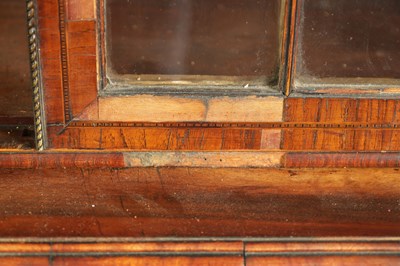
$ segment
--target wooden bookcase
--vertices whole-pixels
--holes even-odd
[[[25,102],[33,96],[33,111],[18,112],[8,108],[0,109],[0,140],[6,139],[0,150],[0,214],[0,261],[8,264],[91,265],[126,264],[227,265],[298,264],[314,263],[319,265],[346,264],[400,264],[400,88],[396,44],[400,36],[396,31],[379,31],[392,26],[400,19],[400,6],[393,0],[384,0],[379,7],[371,0],[354,9],[354,1],[333,1],[327,6],[312,0],[279,0],[279,20],[277,63],[274,79],[266,85],[236,84],[237,77],[227,85],[210,86],[201,82],[177,86],[166,83],[139,82],[137,73],[134,81],[114,83],[108,76],[110,70],[107,46],[107,3],[118,0],[18,0],[27,5],[28,32],[26,66],[30,58],[32,94],[28,95],[26,86],[16,87],[14,94],[21,94]],[[357,25],[369,34],[366,43],[353,33]],[[387,18],[382,25],[377,22],[385,13]],[[221,0],[220,10],[228,4]],[[339,30],[347,38],[339,39]],[[380,44],[375,37],[380,32]],[[364,14],[372,8],[375,13]],[[1,89],[6,96],[7,87]]]

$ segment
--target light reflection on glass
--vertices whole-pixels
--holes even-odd
[[[311,83],[334,83],[338,82],[351,83],[362,83],[367,84],[371,82],[390,83],[399,83],[400,75],[400,1],[396,0],[304,0],[301,15],[301,25],[299,35],[298,49],[296,55],[298,80]]]
[[[276,79],[278,72],[280,45],[280,34],[281,0],[106,0],[106,34],[107,70],[109,76],[122,78],[126,77],[140,81],[148,80],[153,81],[202,79],[214,81],[227,81],[238,82],[249,79],[263,85]]]

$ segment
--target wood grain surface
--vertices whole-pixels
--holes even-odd
[[[78,116],[89,104],[96,100],[97,94],[97,66],[96,59],[97,55],[96,36],[96,22],[93,20],[86,20],[82,21],[66,21],[66,42],[68,58],[68,69],[67,69],[69,85],[69,106],[72,117],[71,118]]]
[[[75,236],[96,237],[168,237],[216,237],[316,236],[400,236],[400,210],[398,202],[400,192],[398,169],[257,169],[227,168],[221,169],[172,167],[167,168],[95,169],[74,168],[64,169],[1,169],[0,200],[0,234],[4,237],[71,237]]]
[[[0,167],[3,168],[30,169],[42,169],[73,168],[103,168],[107,167],[114,168],[122,168],[126,167],[123,153],[113,153],[115,154],[107,153],[104,154],[100,153],[71,153],[65,152],[39,153],[29,152],[23,153],[14,151],[12,152],[5,152],[0,153]]]
[[[60,18],[59,11],[58,0],[42,0],[38,2],[38,20],[40,30],[41,48],[40,53],[41,59],[42,75],[44,90],[44,99],[46,111],[47,124],[60,123],[64,121],[64,103],[63,90],[61,52],[60,31],[59,22]]]
[[[138,239],[102,239],[92,240],[68,239],[49,239],[24,240],[11,239],[2,242],[0,253],[0,263],[7,263],[7,265],[140,265],[275,265],[370,265],[398,265],[400,261],[400,239],[343,238],[339,239],[286,239],[276,240],[265,238],[255,240],[250,238],[237,239],[233,241],[228,239],[175,239],[174,241],[162,240],[145,241]]]
[[[202,121],[225,122],[233,122],[237,121],[246,122],[265,122],[282,121],[283,102],[283,98],[279,97],[191,97],[166,96],[140,95],[126,97],[105,97],[99,99],[99,115],[98,119],[102,121],[151,121],[155,122],[164,121]]]
[[[377,128],[373,129],[375,123],[386,123],[394,125],[398,125],[400,121],[400,105],[398,100],[354,99],[314,98],[305,99],[301,98],[288,98],[285,103],[284,113],[284,121],[290,122],[331,123],[366,123],[370,124],[370,128],[358,129],[335,129],[335,128],[315,130],[311,129],[289,129],[284,131],[283,135],[282,148],[288,150],[341,151],[400,151],[400,131],[396,129],[392,130],[381,129]]]
[[[223,151],[219,152],[211,151],[196,152],[184,151],[136,151],[124,150],[117,152],[111,152],[107,151],[103,152],[83,151],[79,153],[65,150],[50,151],[38,153],[32,150],[21,151],[15,149],[28,148],[31,146],[18,146],[23,144],[27,141],[18,137],[17,140],[22,142],[14,142],[19,145],[14,147],[10,147],[0,150],[0,168],[7,168],[30,169],[50,169],[69,168],[73,167],[80,168],[102,168],[107,167],[111,168],[142,167],[174,167],[247,168],[315,168],[400,168],[399,153],[395,152],[347,152],[343,153],[319,152],[296,152],[268,151]]]

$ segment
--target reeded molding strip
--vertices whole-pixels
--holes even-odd
[[[60,41],[62,74],[63,97],[64,105],[64,123],[67,124],[72,119],[70,106],[69,83],[68,60],[67,42],[66,31],[66,0],[59,0],[58,3],[60,37]]]
[[[39,42],[37,34],[37,26],[36,3],[34,0],[26,0],[27,8],[28,30],[30,56],[31,72],[33,94],[34,108],[34,120],[35,134],[36,146],[37,150],[41,151],[45,149],[46,142],[45,139],[44,118],[43,101],[43,94],[40,69],[39,52]]]
[[[375,123],[353,122],[336,123],[322,122],[205,122],[201,121],[163,122],[140,122],[135,121],[131,122],[113,121],[81,121],[77,120],[69,123],[67,127],[74,128],[143,128],[182,128],[186,129],[199,128],[205,129],[212,128],[241,129],[301,129],[320,130],[335,129],[358,130],[400,130],[400,124],[390,123]]]

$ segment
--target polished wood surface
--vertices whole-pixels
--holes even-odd
[[[0,200],[0,210],[3,214],[0,220],[0,234],[4,237],[70,237],[74,236],[95,237],[202,237],[321,236],[400,236],[400,211],[398,201],[400,190],[398,179],[399,173],[398,169],[286,169],[200,168],[169,168],[91,169],[80,168],[42,169],[1,169]]]
[[[41,239],[41,243],[27,239],[12,239],[3,241],[0,250],[0,263],[7,263],[7,265],[140,265],[311,265],[400,265],[400,239],[393,238],[380,240],[367,238],[349,239],[344,238],[338,239],[271,239],[267,238],[259,239],[200,239],[196,240],[190,239],[156,240],[112,239],[102,239],[96,241],[79,239]]]
[[[62,80],[61,49],[58,5],[58,1],[46,0],[42,0],[37,2],[38,10],[38,17],[40,30],[41,48],[41,62],[43,87],[47,89],[44,95],[46,118],[48,124],[60,123],[64,121],[63,108],[64,103],[63,99]]]
[[[283,148],[287,150],[352,151],[400,151],[400,131],[376,127],[374,124],[381,123],[393,125],[399,124],[400,118],[398,114],[400,110],[399,100],[391,99],[380,100],[374,99],[310,98],[287,98],[284,110],[284,121],[297,122],[323,123],[330,124],[334,123],[345,124],[366,123],[370,125],[369,128],[360,128],[356,129],[352,128],[342,129],[332,128],[315,130],[302,128],[285,130],[283,134]]]
[[[279,121],[279,112],[283,112],[283,122],[293,123],[286,126],[277,123],[276,128],[263,129],[261,125],[257,127],[232,129],[228,127],[212,128],[191,128],[187,126],[182,126],[178,129],[170,127],[120,127],[115,119],[119,116],[113,114],[111,109],[107,109],[106,117],[116,124],[109,126],[97,126],[89,121],[82,121],[90,126],[84,127],[72,127],[73,123],[64,131],[59,127],[50,128],[49,132],[51,136],[51,147],[58,148],[78,148],[95,149],[112,148],[117,149],[190,150],[230,150],[234,149],[255,150],[277,148],[280,144],[281,150],[294,151],[333,151],[337,152],[350,151],[400,151],[400,139],[399,115],[400,107],[399,100],[391,99],[380,100],[376,99],[320,98],[288,98],[283,102],[283,106],[279,106],[279,100],[272,98],[262,100],[246,99],[236,100],[232,103],[229,99],[222,98],[220,102],[212,100],[209,111],[220,115],[210,120],[228,121],[238,119],[246,121]],[[246,103],[250,101],[252,108],[248,113],[235,107],[235,103]],[[268,147],[262,147],[263,136],[268,136]],[[171,118],[179,113],[180,108],[176,108],[171,111]],[[262,117],[251,111],[252,109],[264,112]],[[197,114],[197,120],[202,117],[205,109],[201,107],[202,113]],[[179,141],[175,141],[175,131],[179,132]],[[134,137],[136,141],[123,141]],[[151,97],[152,107],[156,98]],[[157,140],[152,140],[153,134],[157,136]],[[127,112],[121,116],[125,117],[131,112]],[[230,139],[226,137],[231,135],[236,135]],[[187,117],[191,114],[186,114],[180,117]],[[274,135],[267,132],[278,132]],[[266,102],[265,109],[261,107]],[[160,118],[169,118],[161,115]],[[279,131],[283,134],[282,140]],[[174,143],[180,144],[175,147]]]
[[[106,168],[155,167],[187,167],[210,168],[285,168],[289,169],[294,168],[349,168],[357,170],[357,168],[392,168],[396,169],[400,167],[399,153],[395,152],[342,152],[338,153],[326,152],[306,152],[256,151],[205,152],[176,151],[172,152],[162,151],[155,152],[150,150],[146,152],[125,150],[117,152],[104,152],[82,151],[78,153],[66,150],[50,151],[39,153],[32,150],[25,151],[4,149],[0,151],[0,168],[35,169],[80,168]]]

